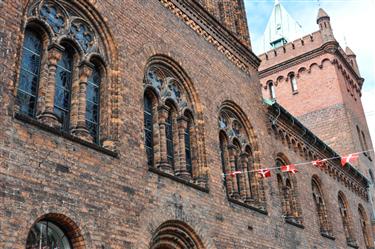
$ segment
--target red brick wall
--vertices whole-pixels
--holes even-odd
[[[258,78],[254,67],[250,72],[250,77],[241,71],[220,52],[191,29],[158,1],[91,1],[105,23],[111,31],[118,54],[116,61],[118,68],[110,73],[119,80],[119,118],[115,121],[119,124],[118,159],[14,118],[15,91],[23,29],[23,14],[26,1],[8,1],[0,4],[0,40],[0,52],[7,56],[0,57],[0,195],[0,249],[24,249],[28,231],[35,221],[49,213],[58,213],[70,218],[80,229],[87,248],[148,248],[153,234],[160,225],[168,220],[180,220],[188,223],[202,240],[205,248],[297,248],[345,248],[345,240],[337,206],[337,190],[343,191],[350,202],[359,248],[364,248],[358,221],[357,207],[359,203],[369,209],[369,204],[327,174],[312,166],[303,168],[298,176],[298,188],[305,230],[285,223],[281,215],[280,201],[276,192],[277,185],[275,177],[265,180],[268,215],[228,202],[223,185],[219,147],[217,121],[220,105],[228,99],[239,105],[250,121],[259,146],[261,165],[272,166],[278,152],[283,152],[292,163],[306,160],[267,133],[266,110],[262,104]],[[209,181],[209,194],[148,171],[143,140],[143,80],[145,67],[150,56],[161,54],[172,58],[179,63],[193,83],[201,103],[205,130],[205,142]],[[311,176],[317,174],[322,180],[336,241],[320,236],[311,191]]]

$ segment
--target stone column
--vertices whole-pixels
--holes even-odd
[[[240,176],[241,178],[240,195],[242,199],[246,200],[250,199],[251,196],[250,191],[250,184],[248,176],[249,171],[248,166],[248,153],[244,152],[245,153],[241,153],[240,157],[241,169],[243,173]]]
[[[55,85],[56,83],[56,73],[57,65],[62,56],[62,52],[64,51],[64,47],[56,44],[52,44],[48,49],[48,77],[46,89],[46,94],[43,111],[38,118],[40,121],[50,126],[57,127],[61,125],[58,120],[54,112]]]
[[[187,170],[186,157],[185,136],[185,131],[187,127],[188,121],[187,117],[182,116],[177,119],[178,125],[178,144],[179,142],[178,150],[179,148],[178,154],[179,156],[177,161],[176,162],[176,166],[175,173],[176,175],[186,179],[190,179],[191,178],[190,174]]]
[[[159,156],[160,160],[157,164],[158,168],[169,173],[173,173],[173,170],[172,165],[169,164],[167,158],[167,153],[166,132],[166,122],[170,108],[166,105],[162,105],[158,107],[159,128],[160,142],[159,140],[160,146],[159,151],[160,155]]]
[[[82,139],[90,142],[94,141],[88,130],[86,124],[86,104],[87,98],[86,100],[87,88],[88,80],[91,75],[94,66],[90,63],[86,62],[82,62],[79,68],[79,77],[78,82],[73,83],[78,85],[78,89],[76,85],[72,96],[76,99],[72,99],[72,103],[76,103],[72,107],[71,113],[72,113],[71,119],[72,125],[72,134],[73,134]]]
[[[229,147],[228,145],[229,159],[229,170],[230,168],[229,174],[230,174],[236,170],[235,164],[236,162],[235,156],[237,152],[236,151],[237,148],[235,146],[231,145]],[[236,176],[231,176],[232,178],[232,195],[231,197],[237,198],[239,197],[238,188],[239,184],[237,181],[237,176],[235,175]]]

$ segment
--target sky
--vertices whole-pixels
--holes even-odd
[[[375,144],[375,26],[375,0],[280,0],[281,4],[285,7],[291,16],[301,25],[305,35],[318,30],[316,19],[319,7],[323,8],[331,18],[331,24],[335,37],[343,48],[349,46],[357,56],[357,61],[359,65],[361,75],[365,80],[362,90],[362,100],[373,144]],[[262,36],[273,8],[275,0],[244,0],[246,9],[253,50],[256,54],[262,53]]]

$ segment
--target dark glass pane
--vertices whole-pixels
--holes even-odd
[[[28,72],[21,69],[20,79],[19,86],[18,88],[23,90],[23,91],[27,92],[32,95],[36,95],[37,92],[38,78],[39,80],[38,76],[28,73]]]
[[[56,7],[45,4],[45,5],[42,6],[40,13],[41,17],[51,26],[54,31],[55,32],[59,32],[60,30],[64,25],[64,20],[62,16],[58,11]]]
[[[88,80],[88,82],[86,94],[86,122],[91,124],[88,127],[90,133],[93,137],[96,142],[99,140],[99,116],[100,108],[99,110],[100,96],[100,90],[99,88],[101,80],[99,69],[95,67],[91,75]]]
[[[24,42],[23,47],[20,78],[18,89],[18,93],[17,98],[20,105],[20,111],[30,116],[34,116],[35,112],[38,84],[39,78],[40,64],[40,60],[42,48],[42,43],[40,37],[36,33],[26,29]]]
[[[88,101],[86,104],[86,119],[90,121],[95,123],[99,123],[99,109],[97,104],[93,103]]]
[[[185,130],[185,148],[186,160],[187,168],[188,172],[192,173],[192,166],[191,151],[190,134],[190,127],[188,126]]]
[[[33,116],[36,105],[36,98],[24,92],[20,91],[18,91],[17,96],[20,106],[20,110],[21,112],[30,116]]]
[[[54,111],[58,116],[63,125],[64,130],[69,128],[69,123],[68,125],[69,119],[70,106],[71,84],[72,78],[73,56],[73,51],[67,47],[64,52],[61,59],[57,64],[56,77],[55,76],[56,83],[54,103],[55,107]]]
[[[41,249],[39,248],[48,249],[71,249],[70,243],[68,237],[64,234],[63,230],[53,223],[46,221],[41,221],[34,225],[31,229],[27,238],[26,249]]]
[[[173,122],[172,113],[169,113],[169,115],[166,124],[166,129],[167,155],[168,163],[173,166],[174,166],[174,158],[173,133]]]
[[[153,119],[152,106],[152,102],[150,98],[146,96],[144,100],[144,124],[145,140],[145,144],[147,156],[148,164],[149,166],[153,166]]]
[[[24,48],[22,60],[22,69],[28,71],[28,72],[36,75],[39,73],[40,63],[40,54],[37,54],[25,48]]]

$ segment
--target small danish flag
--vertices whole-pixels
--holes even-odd
[[[234,171],[229,174],[229,175],[233,177],[237,175],[237,174],[241,174],[243,172],[239,171]]]
[[[259,169],[258,172],[260,178],[264,178],[271,177],[271,171],[268,169]]]
[[[328,160],[324,159],[321,159],[323,160],[318,160],[312,161],[312,164],[317,167],[323,167],[325,162]]]
[[[350,155],[341,158],[341,162],[342,166],[344,166],[348,163],[352,163],[356,160],[357,160],[359,156],[356,154],[348,154]]]
[[[298,172],[298,170],[296,169],[294,164],[290,164],[292,165],[284,165],[280,167],[281,171],[284,172],[292,172],[294,174]]]

